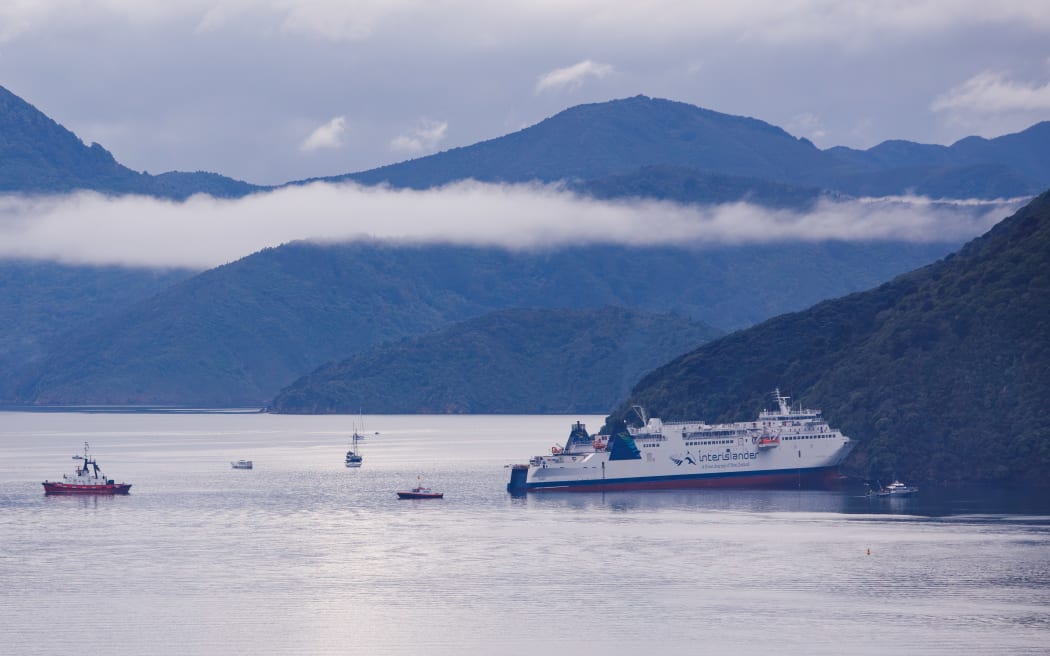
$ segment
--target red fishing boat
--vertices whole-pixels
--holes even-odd
[[[121,482],[117,483],[112,479],[108,479],[100,469],[95,459],[89,455],[89,444],[84,442],[84,455],[74,455],[72,459],[80,461],[73,475],[66,474],[61,481],[44,481],[42,484],[47,495],[60,494],[98,494],[113,495],[120,494],[125,495],[129,493],[131,484]]]

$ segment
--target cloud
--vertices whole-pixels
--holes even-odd
[[[587,77],[604,78],[613,72],[613,66],[594,62],[588,59],[571,66],[554,70],[540,76],[537,82],[535,90],[538,93],[548,90],[564,88],[574,88],[580,86]]]
[[[333,149],[342,146],[346,120],[345,116],[340,116],[332,119],[323,125],[317,128],[304,140],[300,146],[300,151],[309,152],[322,149]]]
[[[392,150],[415,153],[433,150],[446,136],[448,123],[441,121],[432,121],[424,119],[417,128],[407,135],[400,135],[391,141],[390,145]]]
[[[826,131],[822,128],[820,118],[812,113],[807,112],[794,116],[788,123],[786,127],[789,132],[815,140],[822,140],[826,135]]]
[[[1050,110],[1050,82],[1040,85],[1032,83],[1028,84],[1010,80],[1001,72],[985,71],[974,76],[962,84],[937,97],[931,105],[932,111],[965,111],[979,113],[995,113],[1019,111],[1024,112]]]
[[[267,36],[278,33],[332,41],[359,41],[377,37],[408,25],[417,33],[437,40],[471,35],[478,40],[506,41],[527,32],[573,31],[588,35],[604,33],[619,39],[629,35],[656,40],[684,35],[711,36],[733,31],[750,41],[805,42],[813,39],[873,43],[877,34],[934,34],[961,27],[1000,25],[1045,28],[1050,25],[1050,14],[1041,0],[868,0],[846,3],[824,0],[762,1],[727,3],[722,0],[654,0],[642,3],[609,3],[604,0],[566,0],[538,3],[533,0],[505,0],[497,4],[480,0],[448,0],[438,3],[421,0],[273,0],[266,2],[247,0],[96,0],[90,3],[61,0],[0,2],[0,40],[71,25],[134,24],[187,25],[196,30],[248,30]]]
[[[52,260],[73,263],[205,268],[217,266],[265,248],[300,239],[340,242],[367,238],[524,248],[540,248],[587,243],[613,243],[637,245],[710,245],[833,240],[960,241],[981,233],[1021,204],[1019,200],[948,202],[906,197],[821,202],[810,212],[775,211],[741,202],[703,208],[656,201],[609,202],[582,198],[555,186],[463,183],[422,191],[321,183],[285,188],[236,200],[217,199],[199,194],[181,203],[137,196],[107,197],[93,192],[51,197],[0,196],[0,257]]]

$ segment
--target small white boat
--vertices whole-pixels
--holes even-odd
[[[232,469],[242,469],[249,470],[253,469],[253,462],[250,460],[246,460],[243,459],[239,460],[230,462]]]
[[[883,497],[904,497],[913,495],[918,491],[917,487],[907,485],[895,479],[892,483],[873,492],[874,496]]]

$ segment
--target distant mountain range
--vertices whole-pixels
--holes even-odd
[[[663,175],[678,179],[688,170],[695,177],[713,176],[750,179],[753,188],[775,185],[862,196],[913,193],[939,198],[987,198],[1031,196],[1050,186],[1050,122],[1042,122],[1022,132],[993,139],[969,137],[947,147],[892,140],[865,151],[839,147],[821,151],[810,142],[757,119],[727,115],[675,101],[638,97],[573,107],[518,132],[484,142],[372,170],[327,178],[331,181],[353,180],[365,184],[385,183],[397,187],[429,188],[469,177],[488,182],[556,181],[593,181],[614,177],[626,182],[637,176],[649,181],[642,189],[660,189],[666,185],[655,181]],[[697,201],[716,202],[727,197],[699,197]],[[733,200],[747,197],[746,191]]]
[[[666,420],[702,417],[709,421],[738,420],[753,417],[756,408],[763,407],[763,396],[776,386],[810,406],[821,407],[831,423],[861,442],[849,464],[856,472],[885,481],[893,474],[910,481],[961,482],[995,482],[1046,486],[1050,457],[1050,268],[1050,195],[1049,191],[953,255],[869,291],[821,303],[805,311],[780,316],[706,344],[645,376],[610,420],[625,418],[630,404],[639,404]]]
[[[364,407],[371,413],[497,413],[502,414],[603,412],[624,398],[638,379],[646,372],[721,333],[710,327],[675,315],[660,315],[608,307],[596,309],[511,309],[491,313],[422,336],[381,344],[340,362],[325,365],[283,390],[269,407],[272,412],[352,414]]]
[[[21,403],[152,403],[205,405],[265,405],[283,387],[326,362],[343,359],[379,343],[422,334],[496,310],[514,308],[579,308],[612,305],[658,313],[674,312],[725,328],[747,325],[781,312],[803,308],[826,297],[866,288],[947,252],[947,245],[858,244],[832,243],[702,249],[584,246],[539,252],[436,245],[411,247],[374,243],[328,246],[298,243],[266,250],[193,277],[101,319],[84,323],[52,345],[46,357],[0,382],[0,396]]]
[[[957,244],[845,243],[824,242],[691,249],[588,246],[533,252],[447,246],[399,246],[371,243],[331,246],[290,243],[189,278],[189,273],[5,262],[0,267],[9,294],[0,305],[0,362],[10,374],[0,381],[0,400],[27,403],[86,403],[263,404],[295,379],[330,361],[340,361],[386,341],[417,336],[495,311],[513,308],[594,308],[611,304],[642,312],[673,313],[729,331],[834,296],[864,289],[946,254]],[[1050,184],[1048,122],[996,140],[969,138],[949,147],[889,142],[867,151],[818,148],[762,121],[641,96],[572,108],[512,135],[390,166],[325,179],[421,188],[469,178],[497,182],[558,181],[574,192],[607,199],[641,197],[701,204],[744,200],[773,207],[804,208],[823,198],[859,193],[914,191],[954,197],[1024,196]],[[86,189],[108,194],[136,193],[181,200],[197,192],[236,198],[265,189],[210,173],[139,174],[122,166],[99,144],[88,145],[25,102],[0,87],[0,192],[39,194]]]
[[[466,179],[494,182],[562,181],[604,197],[620,197],[628,190],[646,196],[672,198],[666,190],[679,188],[678,199],[688,202],[769,201],[775,206],[817,193],[860,195],[922,194],[937,198],[987,198],[1032,196],[1050,186],[1050,122],[1042,122],[1021,132],[992,139],[968,137],[948,147],[893,140],[863,151],[840,147],[824,150],[758,119],[724,114],[679,102],[638,96],[631,98],[573,107],[523,130],[494,139],[371,170],[300,181],[353,181],[368,185],[384,183],[395,187],[428,188]],[[0,86],[0,192],[53,193],[85,189],[114,194],[135,193],[180,200],[198,192],[220,197],[236,197],[270,189],[207,172],[170,172],[154,175],[132,171],[120,164],[99,144],[86,145],[75,135],[8,90]],[[693,180],[688,193],[681,193],[682,180]]]

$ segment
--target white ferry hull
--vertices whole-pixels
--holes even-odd
[[[780,411],[762,411],[756,421],[711,425],[699,421],[666,423],[651,418],[642,428],[631,428],[608,441],[601,436],[588,436],[584,425],[577,423],[564,447],[553,447],[549,455],[534,456],[528,465],[514,465],[508,490],[514,493],[537,491],[603,491],[696,488],[829,488],[842,480],[838,468],[854,444],[839,431],[828,426],[817,410],[791,410],[777,391]]]
[[[681,465],[673,468],[637,461],[611,462],[605,457],[599,460],[580,461],[579,466],[574,466],[570,456],[560,456],[566,463],[560,463],[555,459],[548,459],[545,465],[531,465],[525,468],[526,476],[523,487],[527,491],[606,491],[705,488],[724,488],[823,489],[833,486],[841,477],[838,471],[838,462],[814,466],[787,468],[771,463],[762,463],[763,458],[750,459],[746,462],[706,463],[699,465]]]

